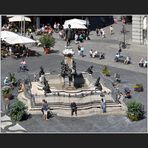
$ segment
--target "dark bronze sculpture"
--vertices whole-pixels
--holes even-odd
[[[93,66],[91,66],[85,71],[89,73],[89,74],[93,74],[92,68],[93,70]]]
[[[42,77],[40,76],[45,74],[43,67],[41,66],[40,68],[39,77]]]
[[[51,93],[50,87],[47,80],[46,79],[45,77],[44,80],[44,87],[43,88],[45,97],[47,93]]]
[[[99,76],[95,84],[96,88],[97,89],[101,91],[102,91],[102,87],[100,83],[100,78]]]

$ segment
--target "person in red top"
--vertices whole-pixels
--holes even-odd
[[[124,17],[122,17],[122,24],[124,25],[126,22]]]

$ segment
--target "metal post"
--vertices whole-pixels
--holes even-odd
[[[21,36],[22,34],[22,20],[21,22]]]
[[[122,48],[126,49],[124,48],[126,48],[125,37],[125,25],[123,23],[123,41]]]
[[[25,17],[24,19],[24,37],[25,35]]]

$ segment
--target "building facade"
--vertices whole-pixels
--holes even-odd
[[[132,42],[135,43],[139,44],[140,45],[148,45],[147,31],[148,25],[148,19],[147,15],[133,15],[132,18]]]

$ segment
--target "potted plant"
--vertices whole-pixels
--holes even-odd
[[[102,68],[102,73],[106,76],[110,76],[110,71],[109,71],[107,66],[104,66],[103,70]]]
[[[144,110],[144,106],[140,103],[135,101],[130,101],[127,105],[128,110],[127,111],[127,117],[132,121],[137,121],[144,118],[144,112],[145,114]]]
[[[4,98],[5,99],[10,99],[12,95],[12,90],[10,86],[4,86],[2,89],[2,95]]]
[[[23,102],[16,100],[18,101],[16,101],[10,105],[10,108],[9,113],[8,113],[13,121],[20,121],[24,119],[25,118],[26,119],[27,114],[26,110],[27,108]]]
[[[135,91],[139,92],[143,91],[143,85],[141,84],[137,84],[133,86],[134,90]]]
[[[45,54],[49,54],[51,49],[51,46],[52,48],[55,44],[55,38],[52,37],[52,35],[45,34],[40,38],[39,39],[40,44],[41,42],[41,46],[43,46]]]

